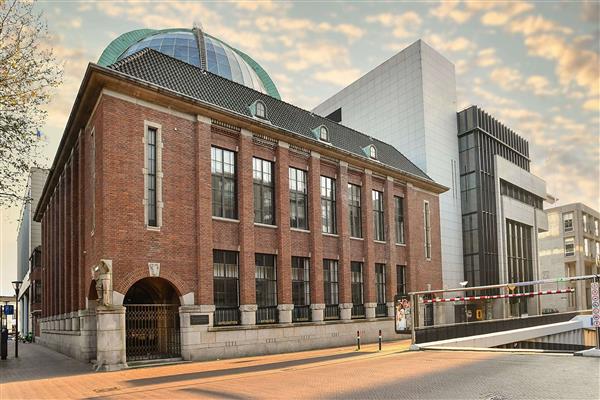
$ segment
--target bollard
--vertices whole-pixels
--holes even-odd
[[[7,344],[8,338],[8,329],[4,328],[3,327],[0,331],[0,357],[3,361],[7,359],[7,348],[8,342]]]
[[[358,330],[357,331],[357,351],[360,350],[360,334]]]
[[[379,331],[378,343],[379,345],[379,351],[381,351],[382,347],[382,332],[380,329]]]

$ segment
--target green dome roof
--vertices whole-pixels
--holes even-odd
[[[273,81],[264,69],[248,55],[218,39],[205,33],[199,29],[176,28],[159,30],[147,29],[134,30],[123,34],[111,42],[103,52],[97,63],[102,66],[108,66],[120,60],[145,48],[151,48],[188,63],[276,98],[281,99],[280,95]]]

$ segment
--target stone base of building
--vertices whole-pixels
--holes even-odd
[[[361,344],[377,342],[380,329],[385,341],[411,338],[410,335],[399,335],[395,333],[393,318],[361,319],[263,325],[244,325],[224,327],[212,327],[212,310],[202,306],[182,306],[180,310],[181,357],[185,360],[198,361],[282,353],[352,345],[356,344],[357,332],[360,332]],[[76,359],[87,362],[93,362],[98,370],[115,370],[127,368],[125,342],[124,308],[119,306],[120,310],[85,310],[74,313],[41,319],[41,330],[38,343]],[[189,322],[192,314],[209,314],[209,325],[194,325]],[[99,320],[104,320],[104,330],[98,332]]]

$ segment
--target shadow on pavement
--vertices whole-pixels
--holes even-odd
[[[210,398],[232,400],[244,400],[249,398],[246,396],[230,393],[226,393],[221,390],[218,391],[214,390],[195,388],[185,388],[183,389],[179,389],[179,391],[185,393],[203,398]]]
[[[351,358],[361,355],[369,354],[369,352],[354,352],[348,353],[317,357],[295,360],[278,362],[266,364],[217,370],[206,371],[157,377],[128,380],[127,383],[133,386],[155,385],[160,384],[199,379],[226,376],[237,374],[267,371],[304,365],[308,364],[334,360]]]

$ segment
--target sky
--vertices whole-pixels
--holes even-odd
[[[557,205],[580,201],[600,211],[600,3],[596,1],[556,2],[552,1],[522,2],[413,2],[391,1],[367,2],[349,1],[256,2],[242,1],[55,1],[38,1],[36,6],[46,17],[56,58],[64,65],[64,83],[55,93],[47,109],[49,114],[45,126],[41,127],[46,164],[51,164],[88,62],[96,62],[105,47],[122,33],[141,28],[189,28],[199,23],[204,31],[249,54],[270,74],[285,101],[307,109],[312,108],[418,39],[422,39],[456,65],[458,110],[476,103],[530,142],[531,170],[547,182],[549,192],[559,198]],[[10,282],[16,277],[16,241],[20,209],[0,209],[0,294],[12,293]]]

